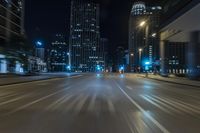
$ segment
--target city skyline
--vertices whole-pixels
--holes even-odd
[[[143,1],[133,0],[23,0],[0,0],[0,132],[5,133],[127,133],[200,133],[200,29],[200,0],[145,0]]]
[[[38,37],[35,35],[42,34],[40,35],[44,37],[42,38],[48,39],[53,34],[59,33],[66,34],[67,37],[69,37],[70,23],[70,4],[71,0],[59,0],[59,2],[49,1],[48,2],[44,0],[43,1],[39,1],[35,0],[34,1],[28,0],[26,0],[26,11],[27,11],[25,19],[26,21],[26,30],[29,38],[33,41]],[[128,46],[128,22],[129,16],[131,9],[132,5],[136,1],[132,0],[125,1],[122,5],[120,0],[92,0],[95,2],[100,4],[100,18],[101,36],[109,39],[110,44],[112,47],[110,46],[109,50],[111,53],[113,47],[115,48],[118,46],[122,46],[126,48],[127,50]],[[150,1],[144,0],[144,2],[146,1],[149,3],[153,1]],[[32,18],[28,17],[32,15]],[[152,2],[156,3],[156,1]],[[115,22],[115,24],[112,23]]]

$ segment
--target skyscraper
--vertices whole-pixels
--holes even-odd
[[[143,60],[147,60],[153,63],[154,62],[159,59],[159,41],[158,37],[156,33],[158,31],[160,20],[160,15],[162,8],[159,6],[148,6],[143,2],[135,2],[132,8],[129,21],[129,57],[130,55],[129,62],[129,67],[131,71],[138,71],[143,64]]]
[[[114,65],[115,63],[115,70],[118,71],[122,68],[120,67],[125,67],[125,52],[124,47],[120,46],[118,46],[115,52],[114,63],[115,61]]]
[[[72,0],[71,5],[71,16],[70,37],[70,49],[71,67],[72,71],[79,72],[93,72],[96,70],[96,66],[100,64],[99,61],[100,61],[99,57],[100,51],[100,34],[99,15],[99,11],[100,9],[98,4],[89,2],[83,2],[80,0]]]
[[[6,48],[10,49],[11,48],[10,44],[15,45],[18,43],[19,45],[20,38],[24,33],[24,0],[0,0],[0,73],[5,73],[9,71],[8,68],[8,61],[5,55],[8,51]],[[19,51],[19,46],[11,46],[18,49]],[[9,70],[12,71],[16,71],[16,69],[13,69],[13,67]],[[15,55],[12,57],[16,58]],[[18,66],[17,63],[16,66]],[[15,41],[17,40],[18,42]]]
[[[0,46],[5,46],[6,42],[9,42],[11,38],[18,36],[19,36],[24,33],[24,0],[1,0],[0,3]]]
[[[108,43],[109,43],[107,38],[101,38],[100,43],[100,49],[101,47],[100,52],[101,55],[100,55],[102,59],[102,64],[105,71],[108,67]]]
[[[68,47],[65,41],[65,39],[64,35],[58,34],[56,34],[52,41],[51,45],[48,50],[48,56],[47,60],[48,68],[49,71],[58,72],[66,71],[68,68],[68,55],[69,55],[68,51]]]

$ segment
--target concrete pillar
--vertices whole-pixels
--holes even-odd
[[[187,63],[189,71],[188,75],[189,77],[190,78],[195,79],[200,77],[200,31],[195,31],[190,33],[190,41],[187,47],[187,55],[186,53],[187,59]]]
[[[161,40],[160,43],[160,74],[163,76],[168,76],[168,70],[167,72],[168,68],[168,60],[166,58],[166,48],[165,47],[167,46],[165,46],[167,43],[167,41]]]

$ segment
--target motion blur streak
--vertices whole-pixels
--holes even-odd
[[[192,87],[141,78],[133,75],[126,75],[125,73],[123,78],[118,74],[104,74],[102,73],[100,78],[95,74],[85,74],[72,78],[68,77],[55,80],[47,80],[40,82],[32,82],[24,84],[20,84],[7,87],[3,85],[0,89],[0,132],[5,133],[67,133],[137,133],[181,133],[185,132],[200,133],[200,89]]]

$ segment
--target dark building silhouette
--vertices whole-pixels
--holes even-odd
[[[70,37],[70,49],[71,67],[72,71],[77,72],[95,72],[96,70],[96,66],[99,65],[104,65],[103,61],[102,52],[100,44],[100,38],[99,11],[100,9],[98,4],[90,2],[84,2],[80,0],[72,0],[71,5],[71,16]]]
[[[67,45],[65,40],[65,36],[60,34],[56,34],[53,38],[53,39],[50,46],[48,50],[48,56],[47,61],[48,71],[55,72],[60,72],[67,71],[69,68],[70,70],[69,65],[69,58],[68,45]]]
[[[117,48],[114,54],[115,54],[114,58],[115,70],[118,71],[119,71],[121,67],[125,67],[126,63],[125,56],[125,52],[124,47],[121,46],[117,47]]]
[[[143,60],[147,60],[152,63],[159,59],[159,40],[157,35],[158,27],[159,29],[161,10],[162,12],[162,7],[160,6],[155,6],[147,5],[143,2],[135,2],[132,8],[129,20],[129,57],[130,55],[129,61],[129,65],[130,71],[137,71],[138,68],[143,66]],[[144,23],[141,25],[142,21]]]

